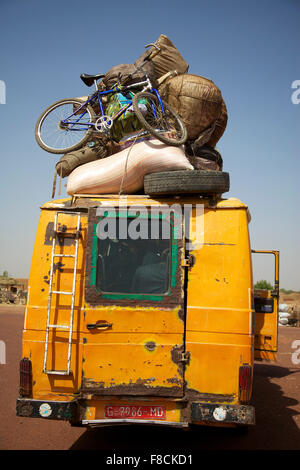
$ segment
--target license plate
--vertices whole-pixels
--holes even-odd
[[[105,418],[116,419],[124,419],[128,418],[133,419],[142,419],[165,420],[166,418],[166,412],[165,407],[159,406],[148,406],[124,405],[120,406],[116,405],[105,405],[104,414]]]

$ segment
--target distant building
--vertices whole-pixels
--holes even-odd
[[[28,285],[28,279],[20,278],[22,279],[16,279],[5,276],[0,276],[0,303],[25,303],[26,301]]]
[[[20,289],[23,290],[27,291],[28,289],[28,279],[22,278],[19,278],[15,279],[17,283],[18,284]]]

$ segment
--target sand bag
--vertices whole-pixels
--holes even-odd
[[[223,98],[219,89],[211,80],[197,75],[189,74],[182,74],[184,75],[175,76],[168,79],[158,88],[162,98],[166,100],[180,116],[182,118],[187,129],[188,136],[188,140],[195,140],[205,133],[205,141],[201,142],[203,144],[209,141],[215,129],[215,123],[221,114]]]
[[[177,49],[171,41],[167,36],[162,34],[154,44],[160,48],[160,53],[155,46],[153,46],[142,54],[133,64],[138,67],[144,64],[145,61],[148,61],[154,65],[154,69],[157,77],[158,78],[164,75],[168,72],[176,70],[178,74],[185,74],[188,70],[189,66]]]
[[[279,311],[282,312],[288,312],[290,306],[287,304],[279,304]]]
[[[166,145],[156,139],[151,139],[134,145],[104,159],[88,163],[77,168],[68,176],[67,193],[71,195],[76,194],[118,194],[121,189],[123,193],[130,194],[142,189],[145,174],[175,170],[193,170],[193,166],[189,162],[184,153],[183,148]]]
[[[288,318],[292,315],[290,313],[286,312],[279,312],[279,319],[286,318]]]

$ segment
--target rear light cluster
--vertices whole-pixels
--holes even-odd
[[[19,393],[21,397],[31,397],[32,395],[32,365],[31,361],[27,358],[23,358],[20,362],[20,386]]]
[[[246,403],[250,401],[252,389],[252,367],[248,365],[244,365],[240,367],[239,372],[239,384],[240,402],[242,403]]]

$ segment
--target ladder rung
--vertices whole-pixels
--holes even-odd
[[[52,325],[48,325],[49,328],[58,328],[70,330],[70,326],[66,325],[58,325],[54,324]]]
[[[72,292],[56,291],[51,291],[51,294],[60,294],[67,295],[71,295],[74,293]]]
[[[78,237],[80,232],[69,232],[59,231],[55,231],[55,234],[58,236],[63,236],[67,237],[74,238]]]
[[[47,374],[60,375],[71,375],[72,373],[72,371],[62,370],[43,370],[43,372]]]
[[[52,245],[49,290],[47,316],[45,345],[43,371],[46,374],[68,376],[72,374],[70,370],[71,353],[73,326],[73,319],[75,298],[78,255],[78,248],[81,235],[81,217],[80,213],[57,212],[54,221]],[[47,370],[47,363],[49,339],[49,331],[52,329],[59,329],[69,331],[68,351],[67,362],[67,370]],[[73,276],[72,291],[62,291],[52,290],[53,273],[55,273],[54,266],[54,258],[74,258]],[[54,324],[50,324],[51,301],[52,294],[65,295],[72,295],[72,300],[70,308],[70,320],[69,325]],[[58,240],[60,245],[63,237],[68,237],[74,239],[75,250],[71,250],[71,254],[56,253],[56,248]],[[76,229],[68,232],[66,227],[60,227],[58,222],[60,214],[65,215],[76,215],[77,219]]]

